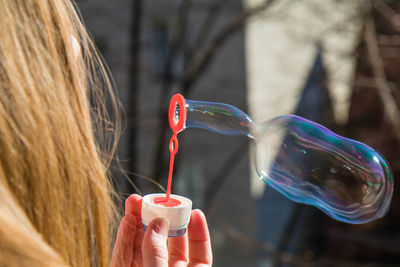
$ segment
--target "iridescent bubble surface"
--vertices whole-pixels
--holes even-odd
[[[227,135],[251,135],[249,130],[253,123],[249,116],[241,110],[231,105],[220,103],[200,101],[188,100],[186,98],[186,111],[187,115],[185,127],[196,127]]]
[[[187,115],[185,127],[197,127],[227,135],[246,135],[253,141],[255,165],[260,179],[290,199],[294,201],[315,206],[336,220],[356,224],[369,222],[384,216],[389,208],[393,192],[393,176],[386,160],[376,151],[363,143],[340,136],[318,124],[295,115],[285,115],[261,124],[254,123],[248,115],[236,107],[221,103],[186,100],[186,109]]]

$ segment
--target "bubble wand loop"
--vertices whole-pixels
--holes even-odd
[[[172,97],[170,102],[169,109],[168,117],[170,126],[173,132],[172,136],[169,143],[170,159],[167,190],[166,195],[166,202],[169,202],[170,198],[171,190],[174,161],[175,155],[177,154],[179,145],[177,137],[177,134],[184,129],[186,120],[186,105],[184,97],[179,94],[177,94]]]

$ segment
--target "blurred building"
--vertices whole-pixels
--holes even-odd
[[[126,111],[125,130],[119,147],[118,158],[123,168],[129,171],[129,177],[143,194],[162,190],[148,180],[155,181],[165,187],[169,155],[167,145],[171,134],[165,123],[167,119],[164,115],[170,98],[174,93],[183,92],[188,99],[228,103],[248,112],[255,121],[264,121],[283,114],[296,113],[319,122],[347,136],[366,142],[380,151],[387,157],[397,175],[400,169],[398,153],[399,145],[383,115],[382,104],[375,90],[362,41],[364,26],[363,20],[369,2],[363,0],[347,1],[296,1],[284,0],[265,2],[261,0],[207,0],[201,1],[179,0],[133,0],[79,0],[78,4],[87,25],[108,64],[115,79],[121,101]],[[180,145],[174,179],[173,191],[191,198],[196,206],[206,211],[212,237],[215,266],[299,266],[303,265],[332,266],[382,266],[394,264],[400,260],[398,222],[396,209],[392,209],[385,219],[366,225],[354,226],[334,221],[314,207],[296,204],[267,187],[253,175],[247,138],[224,136],[197,129],[189,129],[179,134]],[[399,60],[397,46],[391,46],[389,78],[395,81]],[[118,172],[116,185],[123,196],[136,191]],[[395,34],[387,24],[387,20],[378,20],[378,32],[386,34]],[[246,10],[252,10],[259,5],[265,6],[248,18],[243,15]],[[397,207],[398,199],[396,195],[392,206]]]

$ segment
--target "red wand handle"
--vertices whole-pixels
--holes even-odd
[[[170,163],[169,168],[168,181],[166,197],[166,201],[168,202],[170,197],[171,191],[172,178],[174,163],[174,159],[176,154],[178,150],[178,143],[177,134],[175,131],[172,137],[171,137],[169,145],[170,155]]]
[[[178,143],[177,134],[185,128],[186,120],[186,103],[184,97],[180,94],[175,94],[171,99],[169,107],[169,111],[168,118],[170,126],[173,132],[172,136],[169,143],[170,159],[167,190],[166,197],[166,201],[168,202],[170,198],[174,161],[175,156],[178,150]]]

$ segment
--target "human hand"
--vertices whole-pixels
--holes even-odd
[[[178,266],[204,267],[212,265],[212,254],[209,233],[206,220],[204,214],[199,210],[193,210],[191,216],[187,231],[183,236],[168,238],[169,224],[168,220],[164,218],[156,218],[149,224],[146,232],[142,230],[141,213],[142,198],[138,195],[132,195],[125,201],[125,215],[122,220],[119,228],[113,252],[111,264],[112,267],[122,266],[127,267],[155,267]]]

